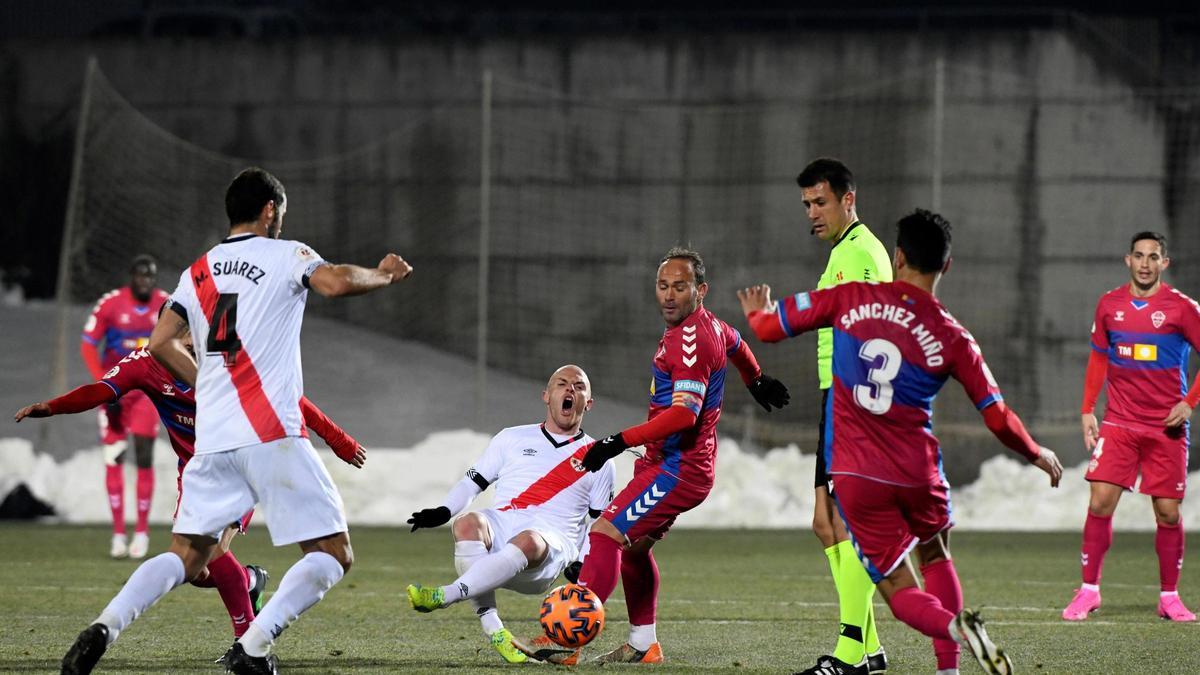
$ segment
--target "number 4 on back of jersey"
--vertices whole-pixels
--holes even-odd
[[[206,353],[211,354],[219,353],[223,355],[226,367],[232,367],[236,364],[237,356],[243,347],[236,330],[237,306],[238,293],[221,293],[218,297],[213,313],[209,320],[209,329],[206,341]]]

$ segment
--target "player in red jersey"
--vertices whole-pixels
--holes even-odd
[[[158,418],[149,400],[139,391],[99,409],[100,435],[106,467],[106,487],[112,514],[113,532],[110,555],[115,558],[126,557],[143,558],[148,550],[148,518],[154,482],[152,449],[158,430]],[[85,325],[81,340],[81,356],[92,377],[98,380],[130,351],[146,346],[156,321],[157,313],[168,295],[164,291],[155,287],[157,271],[155,259],[147,255],[138,255],[130,265],[130,285],[109,291],[97,301]],[[137,518],[133,542],[127,542],[124,509],[124,475],[123,464],[129,436],[133,437],[134,456],[137,468]]]
[[[62,414],[75,414],[117,401],[133,393],[143,394],[152,402],[164,426],[178,459],[177,485],[181,493],[181,478],[184,467],[193,456],[196,408],[194,390],[170,375],[145,349],[141,348],[132,352],[114,366],[97,382],[79,387],[61,396],[22,408],[13,417],[18,424],[24,417],[41,418]],[[239,532],[244,533],[254,512],[250,511],[224,531],[213,558],[208,562],[206,571],[191,583],[197,587],[216,587],[231,618],[235,640],[243,634],[261,606],[268,576],[265,569],[254,565],[242,566],[230,549],[233,537]],[[306,424],[324,440],[339,458],[360,469],[365,460],[365,449],[306,398],[301,398],[301,407]],[[190,349],[191,343],[189,334],[183,342]]]
[[[673,247],[659,262],[656,290],[660,313],[668,326],[655,353],[648,421],[597,441],[585,454],[581,464],[594,473],[629,447],[645,445],[645,455],[636,461],[634,477],[593,524],[589,535],[590,549],[578,578],[605,602],[615,589],[619,572],[623,584],[630,622],[630,641],[612,652],[598,658],[599,662],[661,663],[663,656],[656,637],[655,624],[659,574],[650,548],[667,533],[677,516],[699,505],[707,496],[715,479],[716,427],[721,411],[727,362],[732,362],[755,398],[766,410],[788,404],[788,392],[782,383],[762,373],[751,351],[737,332],[701,305],[708,290],[703,259],[695,251]],[[570,659],[575,654],[568,652],[547,660]],[[526,652],[536,658],[543,654]]]
[[[932,401],[949,376],[958,379],[996,437],[1050,475],[1055,487],[1063,471],[1054,452],[1036,445],[1014,412],[1007,407],[973,337],[943,307],[935,296],[936,285],[950,263],[950,227],[943,218],[921,209],[899,221],[894,283],[853,282],[771,302],[769,286],[756,286],[737,293],[756,336],[770,343],[823,327],[833,327],[833,384],[823,452],[835,485],[834,496],[862,562],[897,618],[933,639],[939,672],[957,672],[959,645],[967,645],[987,673],[1011,673],[1011,662],[989,639],[976,612],[962,609],[962,592],[948,549],[948,530],[953,524],[948,485],[941,467],[941,447],[932,432]],[[828,675],[867,673],[866,666],[826,661]],[[927,590],[921,591],[907,557],[915,547]]]
[[[1087,367],[1082,408],[1082,427],[1085,444],[1092,454],[1085,478],[1090,482],[1090,498],[1081,545],[1082,584],[1061,616],[1068,621],[1083,620],[1101,605],[1099,586],[1103,559],[1112,541],[1112,518],[1123,490],[1133,490],[1140,469],[1140,492],[1151,497],[1157,525],[1155,544],[1159,563],[1160,581],[1159,616],[1174,621],[1191,622],[1197,618],[1179,599],[1178,584],[1184,553],[1184,534],[1179,510],[1186,486],[1189,445],[1189,419],[1200,398],[1200,375],[1186,391],[1186,371],[1190,349],[1200,349],[1200,305],[1160,279],[1169,262],[1163,235],[1152,232],[1140,232],[1133,236],[1126,260],[1132,281],[1105,294],[1098,302],[1091,334],[1092,350]],[[1099,394],[1107,381],[1108,393],[1103,425],[1098,425],[1093,410]]]

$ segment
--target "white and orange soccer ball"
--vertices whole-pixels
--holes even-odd
[[[602,603],[593,591],[577,584],[566,584],[552,590],[543,601],[541,611],[540,622],[547,637],[556,643],[566,648],[577,649],[591,642],[602,632],[605,621],[605,611]]]

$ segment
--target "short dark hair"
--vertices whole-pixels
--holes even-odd
[[[157,263],[154,257],[148,254],[139,254],[133,258],[130,264],[129,271],[132,274],[136,273],[140,267],[150,267],[156,275],[157,269]]]
[[[848,167],[838,159],[823,157],[814,160],[807,165],[796,178],[797,185],[802,188],[814,187],[822,182],[828,182],[832,192],[839,200],[848,192],[855,191],[854,176]]]
[[[231,227],[236,225],[253,221],[257,219],[263,207],[269,202],[274,202],[278,208],[285,201],[285,191],[281,182],[269,172],[257,167],[250,167],[242,171],[236,176],[227,189],[225,197],[225,208]]]
[[[904,253],[908,266],[927,274],[941,271],[950,257],[951,245],[951,225],[944,217],[925,209],[918,208],[912,213],[901,218],[897,224],[897,247]]]
[[[674,259],[683,259],[687,260],[691,263],[695,279],[695,284],[698,285],[705,283],[705,277],[706,271],[704,262],[699,252],[683,246],[674,246],[666,252],[659,262],[659,266],[668,261]]]
[[[1130,252],[1132,252],[1137,242],[1143,240],[1154,240],[1159,244],[1163,257],[1166,257],[1167,252],[1167,248],[1165,236],[1160,233],[1152,231],[1142,231],[1137,233],[1131,238],[1130,247]]]

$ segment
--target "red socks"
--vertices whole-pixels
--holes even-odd
[[[953,614],[960,612],[963,607],[962,590],[952,560],[944,559],[930,564],[920,569],[925,583],[925,589],[927,593],[936,597],[943,608]],[[954,640],[933,639],[933,646],[937,661],[937,670],[957,669],[959,665],[960,646]]]
[[[1181,572],[1184,553],[1184,531],[1181,521],[1171,526],[1158,523],[1155,541],[1155,546],[1159,561],[1161,592],[1175,592]]]
[[[106,465],[106,488],[108,495],[109,503],[112,514],[113,534],[123,536],[126,532],[123,498],[124,494],[124,480],[123,465]]]
[[[590,549],[580,573],[579,583],[587,587],[597,594],[601,602],[606,602],[615,589],[618,575],[622,566],[622,547],[616,541],[606,534],[595,532],[589,534]],[[655,574],[655,583],[657,583],[657,574]],[[632,614],[632,605],[629,610]]]
[[[211,561],[207,566],[209,574],[206,579],[194,584],[201,587],[216,587],[231,619],[235,638],[241,637],[248,628],[255,616],[248,592],[249,577],[247,572],[231,551]]]
[[[654,624],[656,619],[657,596],[659,585],[659,571],[651,551],[642,554],[623,553],[620,572],[625,596],[630,624],[640,626]]]
[[[922,633],[936,640],[952,640],[948,628],[955,615],[942,606],[938,598],[915,587],[908,587],[895,592],[888,601],[894,617]]]
[[[1098,585],[1101,577],[1101,570],[1104,557],[1111,545],[1113,537],[1112,524],[1112,517],[1100,517],[1088,512],[1083,532],[1081,551],[1081,559],[1082,579],[1084,584]]]
[[[154,468],[138,468],[136,489],[137,497],[137,517],[135,533],[148,533],[148,519],[154,488]]]

